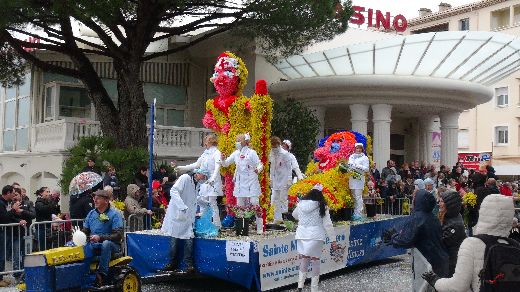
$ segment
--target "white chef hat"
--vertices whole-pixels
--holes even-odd
[[[364,149],[364,145],[361,143],[355,143],[354,147],[355,145],[355,147],[360,146]]]
[[[323,191],[323,185],[322,185],[318,183],[319,184],[315,184],[312,189],[320,191],[320,192]]]
[[[289,150],[292,148],[292,144],[291,141],[286,139],[285,141],[284,139],[282,143],[288,146]]]

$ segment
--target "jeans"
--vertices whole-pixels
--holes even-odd
[[[112,254],[120,252],[121,248],[120,245],[113,242],[109,240],[106,240],[101,243],[97,243],[93,244],[93,249],[96,250],[100,250],[99,263],[98,272],[104,275],[105,277],[108,273],[109,265],[110,259],[111,261]]]
[[[193,268],[193,257],[192,253],[193,249],[193,239],[185,239],[184,242],[185,242],[184,247],[184,255],[183,259],[184,263],[187,268]],[[177,246],[178,242],[180,239],[173,237],[171,237],[170,242],[170,248],[171,262],[172,264],[176,264],[178,260],[177,257]]]

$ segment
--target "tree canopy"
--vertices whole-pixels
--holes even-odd
[[[217,35],[228,32],[247,40],[256,40],[256,46],[271,57],[292,55],[298,52],[305,46],[315,41],[327,40],[346,30],[352,12],[350,0],[343,3],[338,0],[131,0],[78,0],[74,1],[56,0],[0,0],[2,15],[0,19],[0,44],[13,50],[20,57],[45,71],[67,75],[82,80],[94,105],[103,132],[113,137],[119,147],[142,146],[146,144],[146,120],[147,105],[144,98],[143,85],[139,78],[140,65],[144,62],[162,56],[175,54]],[[117,76],[118,104],[114,104],[107,93],[90,59],[92,54],[111,58]],[[46,62],[28,49],[46,50],[63,54],[69,58],[75,67],[64,67]],[[169,47],[161,51],[146,52],[152,42],[168,39],[175,36],[191,36],[190,42]],[[74,30],[78,24],[93,31],[100,40],[96,43],[78,33]],[[8,66],[0,65],[0,80],[10,80],[6,76],[14,73]],[[29,37],[36,38],[42,41],[36,43],[24,40]]]

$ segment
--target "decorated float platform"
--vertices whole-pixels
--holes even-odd
[[[266,291],[296,283],[298,282],[299,260],[297,252],[297,242],[294,238],[294,233],[286,231],[267,231],[264,235],[234,236],[234,231],[222,231],[218,238],[211,239],[195,238],[194,243],[194,264],[197,272],[202,275],[218,278],[241,286],[249,290]],[[376,219],[368,219],[360,223],[341,222],[335,225],[336,240],[339,248],[331,252],[331,242],[329,238],[322,251],[321,264],[321,275],[326,274],[351,266],[380,260],[406,253],[406,249],[397,249],[383,243],[381,237],[384,230],[391,228],[398,228],[405,223],[406,216],[377,215]],[[144,280],[157,280],[166,274],[162,271],[170,261],[170,237],[161,234],[159,230],[126,233],[127,252],[133,259],[130,264]],[[182,259],[182,247],[178,254]]]

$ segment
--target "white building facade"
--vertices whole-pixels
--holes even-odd
[[[492,58],[497,66],[489,70],[494,70],[500,66],[504,66],[502,73],[506,78],[494,80],[488,85],[493,94],[492,98],[487,102],[461,113],[458,125],[458,152],[478,152],[491,151],[493,155],[493,165],[499,175],[520,175],[520,75],[517,71],[518,60],[508,52],[504,52],[502,46],[494,47],[496,57]],[[433,13],[430,9],[425,8],[420,10],[421,16],[410,20],[408,34],[414,34],[441,31],[477,31],[498,32],[515,37],[520,36],[520,0],[492,0],[477,2],[458,7],[445,6]]]

